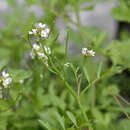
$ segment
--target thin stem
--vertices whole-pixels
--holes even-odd
[[[90,85],[88,85],[82,90],[81,95],[82,96],[92,85],[96,82],[98,81],[96,80],[95,80],[90,83],[88,84]]]
[[[126,111],[125,111],[124,107],[123,107],[118,99],[114,94],[112,90],[113,89],[109,89],[111,90],[111,93],[115,100],[122,110],[128,119],[130,119],[130,117]]]
[[[80,89],[82,78],[81,76],[78,84],[78,96],[80,96]]]
[[[50,62],[52,68],[51,71],[52,69],[56,72],[57,76],[58,74],[60,78],[64,83],[66,87],[75,99],[76,100],[81,111],[86,122],[89,123],[88,117],[87,116],[80,102],[80,98],[79,95],[78,97],[76,93],[68,83],[65,79],[61,72],[60,72],[54,64],[51,58],[48,54],[47,55],[45,51],[45,53],[46,54]],[[28,38],[28,40],[32,48],[33,48],[31,43],[29,39],[29,35]],[[42,62],[45,66],[44,61],[42,61]],[[44,49],[43,47],[44,52],[45,50]],[[48,67],[47,68],[48,70]]]
[[[125,100],[122,96],[118,95],[119,98],[129,106],[130,106],[130,104],[127,100],[126,102],[126,98]]]
[[[101,76],[98,78],[89,83],[82,91],[81,94],[82,95],[93,85],[100,80],[112,74],[112,68],[111,68]]]
[[[77,96],[75,92],[72,88],[68,83],[67,80],[66,82],[63,76],[60,71],[56,68],[51,59],[52,58],[49,58],[53,68],[57,73],[61,79],[62,80],[69,91],[73,96],[77,102],[80,109],[83,115],[86,122],[88,123],[89,121],[87,116],[80,102],[80,98]]]
[[[70,64],[70,68],[71,67],[74,74],[77,86],[78,88],[78,83],[79,85],[78,80],[77,73],[73,65],[74,64]]]
[[[76,97],[76,95],[74,91],[71,87],[65,80],[62,74],[61,73],[56,67],[52,61],[52,60],[49,56],[49,59],[53,68],[57,73],[59,76],[64,82],[66,86],[73,96]]]
[[[82,113],[86,122],[88,123],[89,121],[87,116],[84,110],[84,109],[81,104],[80,99],[77,95],[76,99]]]
[[[86,45],[87,42],[89,45],[89,39],[86,38],[86,34],[84,33],[82,25],[81,26],[80,16],[79,12],[80,12],[78,5],[78,3],[77,3],[75,8],[75,12],[77,21],[77,25],[79,32],[80,33],[84,43]]]

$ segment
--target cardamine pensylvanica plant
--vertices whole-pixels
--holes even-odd
[[[53,47],[51,51],[50,47],[47,47],[46,42],[46,41],[49,37],[49,35],[51,36],[50,30],[47,26],[46,24],[39,23],[34,26],[33,25],[32,31],[29,31],[28,36],[28,40],[32,49],[31,56],[34,61],[38,58],[41,62],[50,72],[55,74],[61,79],[65,86],[68,90],[72,96],[73,96],[79,107],[85,122],[84,126],[90,130],[94,129],[93,128],[93,126],[91,122],[92,119],[88,117],[88,115],[86,111],[82,105],[81,100],[85,93],[88,89],[95,85],[95,83],[104,78],[117,72],[118,70],[118,68],[117,67],[113,67],[111,68],[103,74],[101,76],[102,62],[99,65],[97,72],[97,78],[94,79],[90,81],[88,72],[87,68],[86,71],[83,65],[86,63],[88,57],[89,58],[94,58],[95,54],[95,51],[92,50],[94,49],[82,48],[81,53],[81,55],[83,59],[82,66],[81,64],[82,69],[79,67],[76,68],[69,60],[67,62],[67,57],[66,59],[67,53],[68,44],[66,41],[65,56],[65,60],[62,64],[59,60],[59,64],[57,59],[56,61],[55,54],[53,51]],[[75,76],[76,83],[77,87],[77,93],[70,84],[65,77],[64,72],[61,68],[65,68],[63,67],[69,68],[72,70]],[[82,90],[81,89],[81,74],[79,74],[79,70],[85,70],[85,74],[86,76],[88,81],[88,85]],[[39,121],[40,123],[44,123],[40,120]],[[34,38],[35,38],[35,40],[31,40]],[[58,67],[57,65],[58,63]]]
[[[49,37],[49,34],[51,38],[51,35],[50,30],[47,26],[46,24],[39,23],[34,26],[33,25],[32,31],[29,31],[28,36],[28,40],[30,44],[32,50],[31,54],[34,61],[38,58],[45,67],[52,73],[53,73],[59,77],[62,81],[69,92],[74,98],[81,112],[84,119],[84,126],[90,130],[94,129],[91,121],[92,120],[88,115],[88,114],[84,108],[84,106],[82,106],[81,99],[85,94],[86,91],[90,88],[94,86],[98,81],[119,71],[117,67],[112,67],[105,72],[101,76],[102,62],[100,63],[98,68],[97,71],[97,77],[94,79],[90,81],[88,71],[83,65],[87,62],[87,58],[95,59],[95,51],[93,51],[93,49],[84,48],[84,46],[81,51],[81,57],[83,58],[82,65],[78,67],[75,67],[70,60],[67,60],[66,55],[67,57],[68,44],[66,41],[65,56],[65,61],[62,63],[61,63],[60,59],[58,64],[58,60],[56,60],[55,52],[53,52],[53,47],[52,50],[46,45],[46,41]],[[65,77],[65,74],[63,69],[64,67],[66,68],[70,68],[74,74],[75,75],[75,79],[77,87],[77,91],[76,91],[72,88],[75,88],[69,83]],[[80,71],[85,70],[85,74],[87,78],[88,84],[85,88],[81,90],[81,74],[79,74],[79,69]],[[42,124],[44,123],[40,120],[38,121]],[[35,42],[31,39],[35,38]]]
[[[86,125],[89,129],[92,129],[92,127],[90,123],[90,119],[88,119],[87,113],[85,111],[80,101],[80,88],[78,90],[78,95],[73,89],[69,83],[66,80],[62,71],[58,69],[53,60],[51,54],[51,49],[44,44],[46,44],[45,40],[49,37],[50,31],[46,24],[38,23],[33,27],[32,31],[29,31],[28,35],[28,39],[30,44],[32,48],[32,53],[31,53],[34,60],[35,60],[36,55],[37,56],[47,68],[47,69],[53,73],[54,73],[64,82],[65,86],[75,99],[81,111],[85,121]],[[95,56],[95,52],[86,48],[82,48],[81,54],[86,57]],[[66,67],[71,67],[71,68],[73,71],[77,80],[77,84],[78,84],[78,80],[76,72],[74,67],[73,64],[66,61],[67,62],[63,65]],[[31,40],[34,36],[37,42],[35,43],[34,44]],[[83,91],[83,92],[84,93],[86,90]],[[77,86],[79,87],[81,86]]]
[[[7,130],[5,129],[14,130],[16,129],[21,130],[39,130],[43,129],[50,130],[85,130],[91,127],[94,130],[119,130],[130,129],[129,122],[126,117],[129,118],[130,109],[123,103],[126,111],[122,111],[120,107],[119,100],[123,101],[124,99],[119,97],[120,93],[125,92],[124,88],[129,95],[129,79],[127,70],[127,76],[122,73],[123,69],[128,69],[130,66],[130,55],[129,51],[130,45],[129,33],[125,32],[122,36],[121,40],[111,42],[105,46],[103,46],[107,39],[106,31],[101,30],[94,27],[83,25],[81,18],[80,12],[92,11],[94,7],[92,3],[86,5],[87,0],[38,0],[40,1],[30,0],[24,1],[18,5],[16,4],[19,0],[2,0],[8,2],[8,5],[11,10],[9,14],[0,15],[7,22],[0,32],[0,77],[2,77],[2,71],[6,65],[8,71],[4,71],[13,79],[6,89],[2,84],[4,80],[1,81],[0,86],[5,90],[0,101],[0,130]],[[71,53],[77,50],[81,53],[75,53],[66,57],[68,53],[68,49],[71,45],[68,46],[66,37],[66,47],[63,45],[65,38],[59,38],[63,40],[61,41],[56,40],[60,31],[57,29],[56,25],[59,18],[63,20],[65,24],[65,28],[71,42],[77,48],[73,48]],[[117,4],[118,6],[112,10],[112,16],[119,20],[123,20],[129,22],[129,10],[126,4]],[[38,12],[41,17],[35,17],[35,12],[28,13],[29,9],[36,5],[43,12],[43,16]],[[29,29],[32,22],[37,21],[43,19],[51,27],[51,31],[46,25],[41,23],[34,25]],[[26,41],[27,37],[26,33],[29,33],[29,42],[31,46],[31,50]],[[71,13],[75,15],[77,19],[73,19]],[[87,115],[89,121],[85,120]],[[4,59],[5,60],[4,67],[3,65]],[[126,2],[126,0],[119,0]],[[123,113],[127,116],[125,117]],[[125,101],[129,105],[129,103]]]

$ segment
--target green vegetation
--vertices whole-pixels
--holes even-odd
[[[120,94],[130,98],[129,92],[130,90],[130,83],[129,79],[130,73],[130,40],[129,33],[125,30],[121,30],[120,35],[120,39],[114,40],[107,44],[107,33],[95,27],[83,26],[80,21],[79,11],[94,11],[94,5],[90,5],[81,9],[81,5],[87,2],[97,1],[95,0],[27,0],[22,4],[17,4],[17,0],[7,0],[11,11],[7,13],[0,14],[0,18],[5,20],[5,25],[0,32],[0,130],[130,130],[130,103],[123,98]],[[129,0],[120,0],[118,6],[112,9],[111,14],[116,20],[130,23],[130,5]],[[60,36],[56,23],[58,18],[62,19],[65,27],[66,35],[64,39],[59,40]],[[38,17],[28,9],[33,5],[37,5],[42,10],[43,14],[39,17]],[[74,48],[80,53],[73,54],[69,48],[70,40],[74,44]],[[76,22],[72,21],[69,13],[74,13],[76,17]],[[48,26],[41,28],[45,25],[38,26],[34,26],[40,22],[45,24]],[[70,24],[76,27],[77,31],[76,32]],[[88,51],[84,49],[88,47]],[[33,31],[34,27],[37,29]]]

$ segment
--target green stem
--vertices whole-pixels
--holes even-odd
[[[81,95],[81,96],[93,85],[100,80],[101,80],[108,76],[112,74],[112,68],[111,68],[101,76],[98,78],[97,78],[91,82],[82,90]]]
[[[47,55],[52,67],[53,70],[54,68],[54,71],[58,74],[60,78],[64,83],[66,87],[75,99],[78,104],[79,107],[86,122],[87,123],[89,123],[89,121],[84,109],[81,104],[80,102],[80,98],[79,95],[78,97],[76,93],[68,83],[65,79],[61,72],[60,72],[54,64],[51,58],[48,54],[45,55]],[[28,36],[28,40],[32,48],[32,46],[30,42],[29,38]],[[43,61],[42,63],[45,65]]]
[[[89,121],[84,109],[82,105],[81,104],[80,99],[77,95],[76,99],[80,109],[83,115],[86,122],[88,123]]]
[[[84,109],[83,108],[80,102],[80,97],[78,97],[74,90],[72,88],[68,83],[67,80],[66,82],[63,76],[60,71],[56,68],[51,59],[52,58],[49,58],[53,68],[57,73],[61,79],[62,80],[69,91],[73,96],[77,102],[79,107],[86,122],[88,123],[89,121]]]
[[[85,43],[89,43],[88,39],[86,38],[86,34],[84,33],[83,28],[81,24],[80,19],[79,9],[78,5],[76,5],[75,10],[76,17],[77,21],[77,26],[80,34],[82,38],[85,45],[87,44]]]

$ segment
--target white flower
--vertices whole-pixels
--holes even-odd
[[[45,24],[40,23],[35,26],[38,28],[42,28],[42,29],[46,27],[46,24]]]
[[[69,67],[70,65],[70,63],[66,63],[65,65],[64,63],[64,66]]]
[[[47,54],[51,54],[51,52],[50,48],[49,48],[45,46],[44,47],[44,48]]]
[[[48,27],[47,29],[46,27],[45,32],[49,34],[50,33],[50,29]]]
[[[8,86],[12,81],[12,79],[9,74],[4,71],[2,72],[2,76],[1,80],[2,84],[4,87],[4,88],[8,88]]]
[[[19,80],[19,83],[22,84],[24,83],[24,80]]]
[[[88,52],[91,56],[95,56],[95,52],[92,50],[88,50]]]
[[[30,31],[29,30],[29,35],[32,35],[34,33]]]
[[[47,38],[50,32],[50,30],[47,26],[46,24],[38,23],[38,25],[37,23],[35,27],[37,27],[31,30],[33,31],[29,31],[29,35],[34,35],[32,34],[36,35],[39,35],[43,38]]]
[[[37,29],[32,29],[32,31],[29,31],[29,35],[34,35],[32,34],[36,35],[37,33]]]
[[[42,23],[40,23],[36,25],[37,28],[42,26]]]
[[[35,58],[35,54],[33,50],[30,52],[30,55],[33,60]]]
[[[82,48],[82,54],[85,55],[88,49],[86,48]]]
[[[40,46],[38,44],[34,43],[33,45],[33,49],[38,50],[36,51],[40,50]]]
[[[43,58],[45,62],[45,63],[48,67],[48,55],[52,54],[51,53],[51,49],[49,47],[43,46],[42,47],[41,43],[39,44],[36,43],[32,44],[32,49],[33,47],[31,54],[30,54],[33,60],[34,59],[36,54],[40,59]],[[36,24],[35,28],[34,28],[30,31],[29,32],[30,35],[33,35],[38,36],[37,39],[38,37],[37,41],[38,39],[39,41],[39,35],[42,40],[43,40],[49,36],[50,30],[47,26],[46,24],[39,23],[37,24]]]
[[[8,84],[5,82],[3,82],[2,86],[3,84],[4,88],[8,88]]]
[[[42,58],[48,59],[48,58],[44,52],[42,48],[41,44],[39,45],[35,43],[33,44],[33,48],[36,52],[39,57]],[[51,52],[50,48],[49,48],[45,46],[44,47],[45,51],[47,54],[51,54]],[[32,50],[32,56],[34,59],[35,55],[34,52]]]
[[[93,50],[89,50],[86,48],[82,48],[82,54],[85,56],[95,56],[95,52]]]
[[[10,84],[12,82],[12,78],[8,77],[10,78],[8,78],[3,81],[7,84]]]
[[[8,88],[8,85],[12,82],[12,78],[8,77],[10,78],[8,78],[4,80],[3,81],[2,85],[6,88]]]
[[[38,56],[41,58],[49,59],[48,58],[43,52],[42,52],[37,52]]]
[[[48,37],[49,33],[50,33],[50,29],[49,28],[45,28],[45,29],[41,31],[41,37],[45,37],[44,38]]]
[[[9,74],[4,71],[3,70],[2,75],[4,78],[10,77],[9,76]]]
[[[45,37],[44,38],[48,37],[48,33],[44,30],[42,30],[41,33],[41,37]]]
[[[37,34],[37,29],[32,29],[33,34]]]

